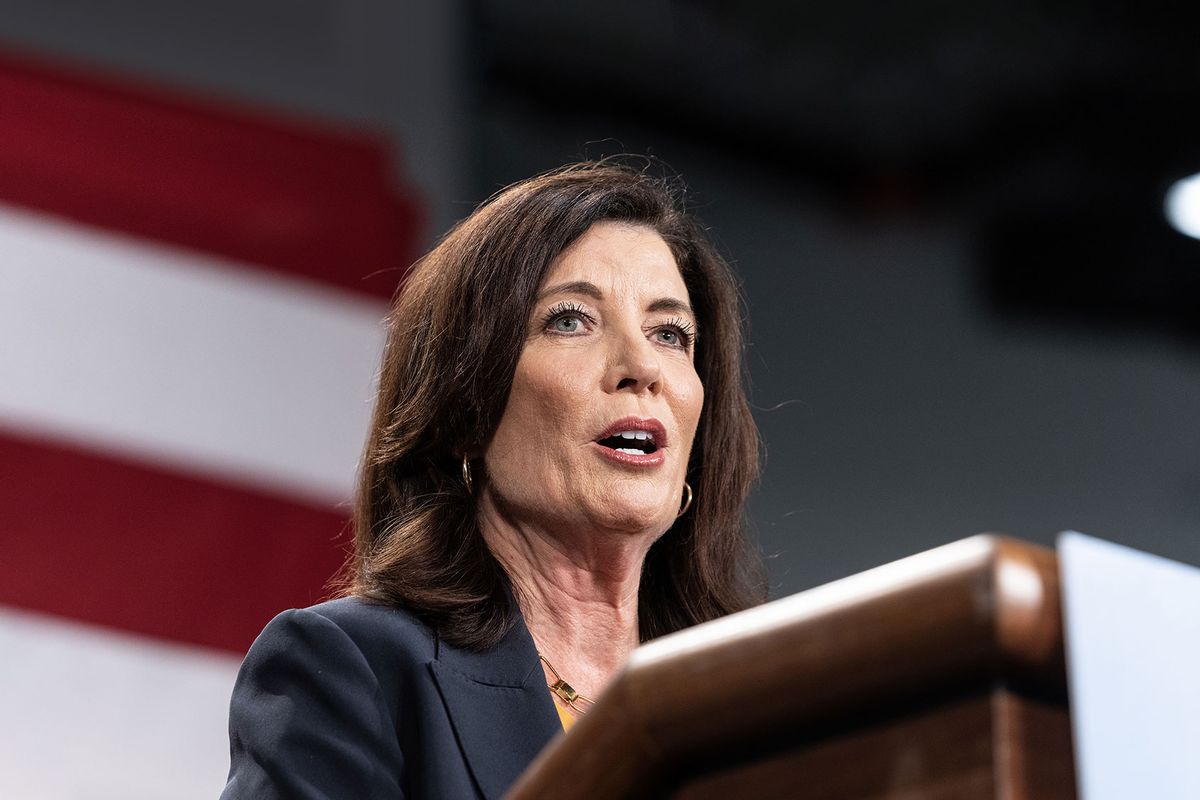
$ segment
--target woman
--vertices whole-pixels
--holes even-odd
[[[390,315],[380,388],[359,484],[355,550],[346,597],[276,617],[249,650],[234,691],[230,723],[232,764],[224,798],[499,797],[551,737],[588,709],[639,642],[747,607],[762,599],[761,572],[742,535],[742,505],[757,468],[757,436],[741,384],[741,331],[736,289],[731,274],[667,182],[610,161],[569,166],[509,187],[478,208],[412,269]]]

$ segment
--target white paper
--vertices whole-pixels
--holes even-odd
[[[1063,584],[1066,641],[1077,772],[1081,800],[1200,800],[1200,569],[1069,531],[1060,536],[1058,548]]]

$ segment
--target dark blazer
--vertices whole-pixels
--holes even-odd
[[[403,610],[347,598],[282,613],[269,623],[246,655],[233,691],[230,717],[231,769],[222,800],[270,800],[274,798],[498,798],[561,727],[529,632],[520,622],[497,647],[479,654],[445,644],[424,624]]]

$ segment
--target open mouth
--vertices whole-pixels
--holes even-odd
[[[638,430],[618,432],[596,441],[600,445],[628,455],[646,455],[656,452],[658,448],[654,440],[654,435],[648,431]]]
[[[663,463],[664,452],[668,445],[666,429],[658,419],[630,416],[613,422],[601,432],[594,441],[610,459],[627,465],[648,466],[655,466]]]

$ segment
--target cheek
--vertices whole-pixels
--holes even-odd
[[[676,416],[682,431],[694,436],[704,404],[704,388],[697,374],[690,367],[686,373],[677,378],[674,402]]]
[[[563,454],[573,433],[571,425],[580,419],[581,399],[585,394],[580,375],[556,359],[553,363],[526,354],[518,364],[506,409],[493,441],[492,454],[497,457],[496,468],[503,468],[504,464],[519,464],[526,469],[536,462],[553,461]]]
[[[568,359],[544,359],[531,359],[531,363],[518,370],[514,385],[514,393],[519,392],[522,407],[535,417],[534,422],[548,428],[547,433],[562,434],[568,422],[576,421],[588,394],[589,375]]]

